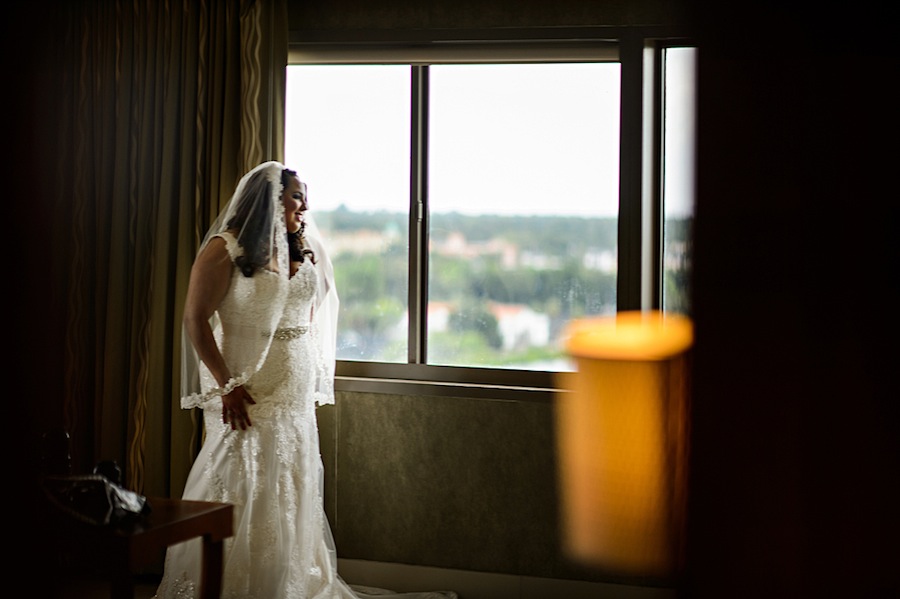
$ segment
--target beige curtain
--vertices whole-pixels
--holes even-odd
[[[59,4],[53,72],[43,82],[56,98],[47,131],[55,130],[57,212],[54,238],[66,249],[54,281],[64,312],[64,383],[58,408],[72,439],[73,468],[83,473],[104,458],[118,461],[129,488],[148,495],[179,495],[196,449],[200,429],[194,415],[179,408],[180,317],[190,266],[200,238],[244,171],[264,160],[283,158],[284,75],[287,56],[287,18],[285,0],[129,1],[94,0]]]

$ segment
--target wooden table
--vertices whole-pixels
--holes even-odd
[[[131,599],[134,595],[134,575],[158,560],[167,547],[194,538],[201,537],[203,554],[200,593],[202,599],[219,599],[221,591],[223,560],[223,541],[233,534],[233,506],[229,504],[148,497],[151,513],[139,520],[115,527],[95,526],[72,520],[61,524],[56,530],[57,548],[68,553],[72,564],[90,565],[111,580],[112,598],[117,599]]]

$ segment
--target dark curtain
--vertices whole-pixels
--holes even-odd
[[[243,173],[265,159],[282,159],[284,79],[287,51],[286,6],[284,0],[170,1],[92,1],[51,3],[43,21],[34,73],[30,129],[36,154],[43,156],[38,194],[47,218],[40,242],[49,244],[49,271],[39,285],[47,292],[44,325],[47,329],[45,384],[35,414],[35,434],[61,427],[71,435],[72,471],[88,472],[98,460],[117,460],[128,488],[150,495],[180,495],[201,432],[196,415],[179,408],[182,305],[191,264],[201,237]]]

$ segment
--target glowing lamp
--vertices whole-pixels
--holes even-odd
[[[575,373],[560,373],[562,390],[557,394],[556,411],[560,471],[563,538],[566,552],[580,561],[626,574],[670,576],[677,573],[681,565],[687,483],[688,422],[687,353],[693,342],[693,327],[689,318],[657,312],[621,312],[614,316],[571,321],[566,332],[566,350],[576,363]]]

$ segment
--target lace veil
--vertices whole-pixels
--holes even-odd
[[[289,252],[281,198],[283,191],[282,174],[287,167],[271,160],[257,166],[242,177],[229,201],[215,220],[201,243],[198,254],[214,236],[227,230],[234,234],[240,247],[232,277],[244,277],[244,271],[257,276],[256,270],[265,269],[277,271],[277,276],[289,278]],[[186,409],[197,407],[220,407],[219,397],[231,391],[234,387],[245,383],[263,364],[272,341],[272,332],[276,329],[284,309],[287,293],[275,295],[267,306],[261,308],[261,317],[241,328],[239,350],[229,362],[233,377],[224,388],[212,387],[201,382],[201,362],[184,327],[182,331],[181,406]],[[318,404],[334,403],[334,374],[337,318],[339,302],[334,282],[333,267],[312,214],[307,210],[304,214],[306,244],[315,252],[318,291],[309,330],[320,349],[316,372],[314,396]],[[220,324],[215,313],[209,322],[218,340]]]

